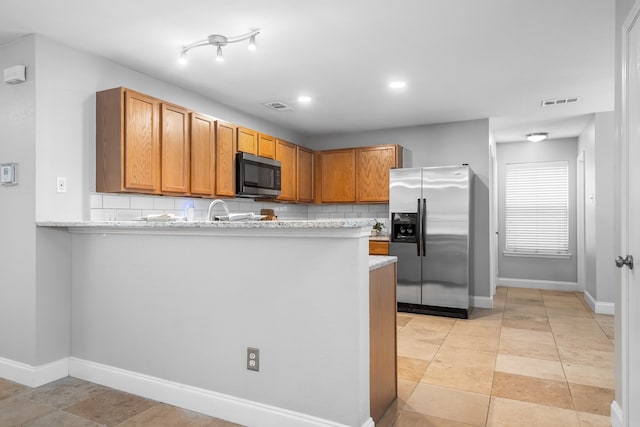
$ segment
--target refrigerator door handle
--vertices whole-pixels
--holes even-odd
[[[426,257],[426,221],[427,213],[426,198],[423,198],[423,203],[421,221],[422,219],[421,231],[422,251],[422,255]]]
[[[422,255],[421,254],[420,250],[421,240],[421,232],[420,225],[421,211],[420,200],[418,197],[417,202],[417,214],[416,227],[417,227],[415,235],[416,235],[417,255],[418,256]]]

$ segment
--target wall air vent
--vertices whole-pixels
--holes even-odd
[[[283,103],[278,101],[273,101],[275,102],[269,102],[262,104],[269,108],[276,111],[293,111],[293,108]]]
[[[573,97],[569,98],[553,99],[545,100],[541,101],[541,106],[548,106],[565,104],[578,102],[578,98],[576,97]]]

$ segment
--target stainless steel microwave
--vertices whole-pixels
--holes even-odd
[[[281,191],[281,162],[279,161],[242,152],[236,154],[236,195],[239,197],[274,197],[280,195]]]

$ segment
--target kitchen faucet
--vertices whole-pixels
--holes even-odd
[[[228,219],[229,217],[229,210],[227,205],[225,201],[218,199],[214,199],[210,204],[208,209],[208,213],[207,217],[208,221],[212,221],[214,220],[213,215],[213,210],[217,205],[221,205],[223,208]]]

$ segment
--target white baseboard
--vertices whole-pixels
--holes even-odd
[[[493,299],[490,297],[477,296],[473,296],[472,298],[471,305],[472,307],[481,308],[485,308],[492,309],[493,307]]]
[[[69,372],[68,358],[61,359],[50,363],[38,366],[33,366],[11,360],[10,359],[0,358],[0,377],[18,383],[31,387],[37,387],[68,376]]]
[[[613,427],[623,427],[623,421],[624,419],[622,411],[620,407],[616,401],[614,400],[611,405],[611,413],[610,417],[611,425]]]
[[[542,280],[521,279],[511,278],[498,278],[498,286],[504,286],[520,288],[528,288],[548,290],[552,290],[573,292],[577,292],[577,283],[575,282],[552,281]]]
[[[145,397],[244,425],[272,427],[348,427],[343,424],[305,414],[228,395],[113,367],[72,357],[69,360],[69,374],[75,377]],[[373,419],[368,418],[361,427],[374,427]]]
[[[596,301],[590,293],[585,289],[584,294],[585,300],[594,313],[599,314],[615,315],[615,307],[614,303],[598,301]]]

